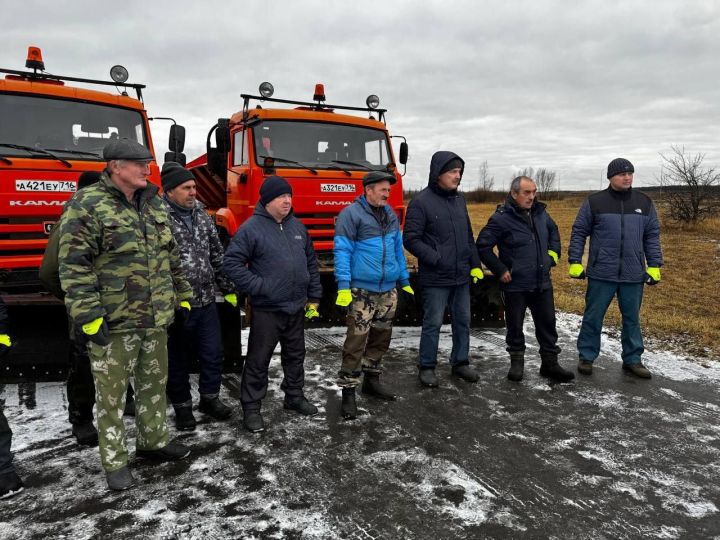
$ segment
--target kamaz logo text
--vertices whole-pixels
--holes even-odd
[[[58,206],[62,207],[65,203],[63,201],[53,200],[49,201],[41,200],[32,200],[22,201],[12,200],[8,202],[10,206]]]
[[[352,201],[341,201],[328,200],[324,201],[316,201],[316,205],[338,205],[345,206],[351,204]]]

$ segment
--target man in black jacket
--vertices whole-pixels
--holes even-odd
[[[464,167],[464,161],[454,153],[440,150],[434,154],[431,160],[428,186],[413,198],[409,206],[403,235],[405,248],[418,258],[419,266],[419,282],[422,287],[422,294],[424,311],[418,363],[420,383],[427,387],[438,387],[438,381],[435,373],[440,329],[447,305],[450,313],[453,344],[450,360],[452,374],[470,382],[476,382],[480,376],[469,364],[470,279],[477,281],[483,277],[478,254],[473,243],[474,238],[464,197],[458,191]]]
[[[0,408],[0,499],[8,498],[19,493],[23,490],[23,484],[13,465],[11,449],[12,432],[3,411],[2,405]],[[7,316],[7,309],[3,300],[0,297],[0,365],[7,355],[12,345],[11,339],[9,335]]]
[[[541,365],[540,375],[561,382],[568,382],[574,378],[573,373],[562,368],[557,361],[560,349],[557,345],[555,310],[550,268],[556,265],[560,254],[560,240],[557,226],[546,210],[546,205],[536,200],[537,187],[534,181],[525,175],[512,180],[509,198],[504,205],[500,205],[478,236],[477,247],[482,261],[500,280],[505,305],[506,333],[507,350],[510,354],[511,366],[507,377],[512,381],[519,381],[523,378],[525,345],[523,326],[526,311],[529,307],[535,326],[536,337],[540,346]],[[497,245],[499,256],[492,251]]]
[[[225,254],[224,270],[240,291],[249,293],[252,310],[247,357],[244,366],[241,387],[241,399],[244,415],[243,425],[251,432],[264,431],[264,422],[260,413],[261,403],[267,392],[269,363],[276,345],[280,342],[284,379],[280,387],[285,393],[284,407],[305,415],[314,415],[319,410],[303,395],[305,346],[304,335],[304,317],[310,318],[318,316],[317,307],[322,294],[317,261],[311,240],[305,227],[292,213],[292,188],[284,178],[270,175],[260,187],[260,201],[255,208],[254,215],[239,228]]]

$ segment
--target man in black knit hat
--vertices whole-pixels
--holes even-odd
[[[609,163],[607,173],[609,187],[588,197],[580,209],[573,225],[568,254],[570,277],[578,279],[588,278],[585,309],[577,344],[579,355],[578,373],[591,376],[594,362],[600,353],[602,323],[611,301],[617,296],[622,322],[621,340],[623,369],[640,378],[651,378],[651,372],[640,362],[644,349],[639,317],[644,285],[653,285],[659,282],[663,257],[660,242],[660,226],[654,204],[648,196],[632,188],[634,168],[631,162],[623,158],[617,158]],[[586,271],[582,261],[587,237],[591,237]]]
[[[260,412],[262,400],[267,393],[269,364],[278,341],[281,346],[281,360],[284,376],[281,388],[285,392],[284,407],[303,415],[315,415],[319,410],[306,399],[303,392],[305,348],[304,333],[304,320],[319,316],[317,309],[322,294],[318,265],[311,239],[305,227],[292,213],[292,188],[284,178],[275,175],[266,178],[260,189],[260,199],[251,218],[239,228],[225,254],[224,269],[240,291],[250,294],[251,317],[247,356],[242,374],[241,399],[244,415],[243,425],[250,432],[264,431],[264,422]]]
[[[223,361],[222,339],[218,311],[215,300],[218,289],[232,306],[238,306],[234,285],[222,272],[223,250],[213,219],[205,211],[201,202],[197,200],[195,179],[191,171],[174,162],[165,162],[161,174],[164,200],[171,218],[170,223],[174,238],[179,246],[182,268],[193,289],[193,298],[189,301],[192,309],[185,316],[179,311],[168,331],[168,380],[166,392],[175,412],[175,425],[178,430],[190,431],[196,428],[196,420],[193,414],[188,370],[192,354],[196,356],[199,364],[199,411],[217,420],[225,420],[231,416],[232,410],[219,399]]]

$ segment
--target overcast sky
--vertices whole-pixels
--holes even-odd
[[[603,188],[606,163],[618,156],[629,158],[636,167],[636,185],[650,185],[659,170],[659,154],[674,144],[705,154],[708,164],[720,164],[720,61],[720,1],[583,2],[447,1],[214,1],[26,2],[4,1],[0,68],[23,69],[27,45],[41,46],[48,73],[106,79],[111,65],[122,64],[131,72],[129,81],[146,84],[145,103],[150,116],[171,116],[187,127],[187,159],[203,154],[208,129],[220,117],[228,117],[241,108],[240,93],[256,93],[259,82],[272,81],[277,98],[310,100],[315,82],[324,82],[328,103],[363,106],[368,93],[379,94],[391,134],[405,135],[411,147],[405,185],[415,188],[425,186],[431,153],[440,149],[453,150],[466,160],[465,189],[477,184],[478,168],[485,159],[498,188],[505,186],[518,169],[529,166],[550,168],[558,172],[561,188]],[[151,125],[157,154],[162,156],[167,146],[167,123]]]

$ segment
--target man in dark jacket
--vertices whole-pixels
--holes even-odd
[[[233,283],[222,273],[223,249],[214,222],[205,211],[203,206],[196,198],[195,178],[189,170],[174,162],[168,162],[163,165],[161,176],[164,201],[171,219],[170,224],[175,239],[179,247],[183,270],[193,290],[193,298],[189,301],[192,308],[185,318],[176,314],[175,322],[168,329],[168,372],[167,395],[175,411],[175,423],[178,430],[190,431],[195,429],[197,423],[192,411],[189,375],[189,364],[193,353],[197,358],[200,370],[199,379],[199,411],[218,420],[224,420],[232,416],[232,410],[219,399],[223,361],[223,351],[219,317],[216,302],[216,292],[220,290],[231,305],[238,306]]]
[[[551,267],[556,265],[560,254],[560,239],[557,226],[546,210],[546,205],[536,200],[537,186],[531,178],[522,175],[512,181],[509,195],[505,204],[498,207],[478,236],[477,247],[482,261],[500,281],[505,307],[507,350],[510,354],[511,366],[507,377],[512,381],[519,381],[523,378],[525,346],[523,324],[526,312],[529,307],[535,326],[535,334],[540,347],[541,364],[540,375],[561,382],[571,381],[575,375],[559,366],[556,324],[554,300],[550,272]],[[497,246],[499,255],[495,255],[493,248]]]
[[[419,266],[419,281],[421,285],[424,312],[418,363],[420,383],[427,387],[438,387],[438,381],[435,373],[440,329],[443,321],[446,305],[450,312],[453,345],[449,361],[452,374],[470,382],[477,382],[479,375],[469,364],[470,288],[470,279],[477,281],[483,276],[464,197],[458,190],[464,168],[464,161],[453,152],[439,151],[432,155],[428,186],[415,196],[409,205],[403,235],[405,248],[418,258]]]
[[[317,407],[309,402],[303,394],[305,349],[304,332],[304,317],[310,318],[318,316],[317,307],[322,294],[317,261],[311,240],[305,227],[292,213],[292,188],[284,178],[270,175],[260,187],[260,199],[253,216],[238,229],[225,255],[224,272],[232,279],[238,290],[249,294],[252,311],[247,355],[242,376],[241,395],[245,428],[252,432],[264,431],[264,422],[260,413],[261,403],[267,392],[269,363],[276,345],[280,342],[284,379],[280,387],[285,393],[284,407],[305,415],[317,414]]]
[[[625,158],[615,158],[607,167],[608,188],[590,196],[581,207],[572,228],[569,252],[569,275],[580,280],[586,275],[582,262],[586,238],[591,237],[587,267],[588,284],[585,310],[577,344],[579,355],[578,372],[591,376],[593,363],[600,353],[602,323],[612,298],[617,296],[622,322],[621,336],[623,369],[641,378],[651,378],[651,372],[641,363],[641,356],[644,351],[639,315],[645,283],[652,286],[661,280],[660,269],[663,263],[659,220],[652,200],[644,194],[632,189],[634,166]]]
[[[397,287],[409,294],[415,294],[410,285],[398,219],[392,209],[387,206],[391,186],[396,180],[394,174],[374,170],[363,177],[364,193],[338,215],[334,239],[334,252],[335,274],[338,288],[337,305],[349,308],[346,320],[348,327],[342,355],[342,363],[337,382],[342,389],[341,414],[345,420],[355,419],[357,415],[355,392],[363,374],[362,392],[389,401],[395,400],[395,395],[381,384],[382,360],[389,347],[392,334],[392,324],[397,305]]]
[[[0,404],[0,499],[11,497],[19,493],[24,489],[23,484],[13,465],[11,449],[12,431],[4,414],[2,406]],[[12,344],[9,334],[7,311],[4,300],[0,297],[0,365],[3,362],[9,351]]]

